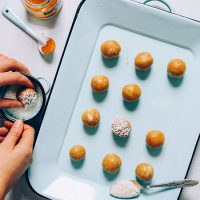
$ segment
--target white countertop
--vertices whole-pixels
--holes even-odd
[[[11,57],[14,57],[22,62],[27,65],[30,69],[33,75],[37,77],[41,76],[45,78],[50,82],[52,82],[59,62],[74,15],[79,4],[80,0],[63,0],[64,4],[61,13],[56,17],[49,20],[39,20],[35,19],[25,12],[25,11],[19,0],[18,1],[8,0],[0,0],[0,9],[4,6],[8,6],[12,9],[31,27],[35,30],[40,32],[43,31],[47,33],[51,37],[55,38],[57,45],[57,49],[53,57],[47,58],[43,58],[39,53],[37,49],[37,43],[35,42],[28,36],[16,27],[1,15],[0,16],[0,25],[1,29],[0,34],[0,52],[5,54]],[[200,5],[200,1],[194,0],[168,0],[168,2],[173,8],[175,13],[195,19],[200,21],[200,14],[199,9]],[[16,185],[10,192],[7,196],[5,200],[40,200],[45,199],[33,193],[27,184],[24,175],[16,184]],[[200,164],[200,144],[199,144],[196,151],[188,176],[188,178],[200,179],[200,172],[199,168]],[[200,185],[195,187],[186,189],[183,192],[180,199],[183,200],[196,200],[200,195]],[[142,2],[141,0],[138,1]]]

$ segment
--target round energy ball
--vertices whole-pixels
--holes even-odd
[[[103,169],[109,173],[114,173],[118,171],[120,169],[121,165],[122,162],[120,157],[118,155],[111,153],[112,154],[108,154],[103,158],[102,165]]]
[[[153,58],[151,54],[147,52],[142,52],[138,54],[135,58],[135,66],[137,70],[141,71],[145,71],[149,69],[150,69],[150,68],[153,63]]]
[[[116,135],[122,138],[125,137],[129,136],[131,131],[132,126],[131,125],[129,121],[123,118],[118,118],[114,120],[112,124],[112,130],[114,134],[115,135]]]
[[[135,172],[137,178],[143,181],[150,181],[152,178],[154,174],[154,170],[152,166],[148,163],[141,163],[136,167]]]
[[[112,59],[118,56],[119,56],[121,49],[121,47],[117,41],[113,40],[107,40],[109,41],[105,41],[101,46],[101,52],[104,57],[108,59]]]
[[[94,128],[97,126],[98,126],[98,125],[100,121],[100,113],[95,109],[89,109],[85,111],[82,116],[82,120],[85,125],[89,127]]]
[[[158,130],[152,130],[148,132],[146,136],[146,141],[147,145],[154,149],[162,147],[162,144],[163,146],[165,139],[165,137],[164,133]]]
[[[71,159],[75,161],[79,161],[85,158],[86,153],[86,149],[81,145],[74,145],[70,150],[69,152]]]
[[[186,64],[183,60],[179,59],[175,59],[171,60],[168,64],[167,71],[168,71],[168,75],[174,78],[181,78],[184,74],[186,70]]]
[[[127,84],[129,85],[125,85],[122,90],[122,95],[125,101],[129,102],[133,102],[136,101],[140,98],[141,94],[141,90],[139,86],[135,84]]]
[[[98,76],[94,76],[91,81],[91,87],[93,91],[98,93],[107,91],[109,86],[109,80],[107,76],[103,75],[96,75]]]
[[[30,105],[31,103],[36,101],[37,97],[37,92],[32,88],[22,88],[24,89],[20,89],[17,93],[17,99],[24,105]]]

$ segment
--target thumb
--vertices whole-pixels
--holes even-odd
[[[10,108],[23,107],[23,105],[20,101],[16,100],[6,99],[0,99],[0,109],[5,108]]]

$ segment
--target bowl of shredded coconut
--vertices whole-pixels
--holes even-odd
[[[2,88],[2,92],[1,96],[4,98],[11,99],[16,99],[22,103],[24,107],[12,108],[5,108],[1,110],[1,112],[6,119],[13,122],[14,121],[18,119],[19,119],[25,122],[31,121],[33,120],[41,113],[45,106],[46,96],[45,91],[41,83],[34,77],[30,75],[26,74],[24,74],[34,84],[35,88],[27,88],[27,87],[15,84],[6,86]]]

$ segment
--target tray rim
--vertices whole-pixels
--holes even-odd
[[[57,78],[66,50],[75,25],[80,11],[82,7],[87,0],[82,0],[79,4],[76,11],[73,21],[71,25],[70,30],[65,43],[64,49],[60,58],[60,60],[53,80],[51,89],[42,114],[41,113],[41,118],[39,123],[38,124],[37,131],[34,143],[34,148],[41,128],[44,117],[53,91],[54,86],[56,82]],[[125,0],[127,1],[134,2],[134,3],[149,7],[152,9],[156,9],[161,11],[162,12],[168,13],[185,19],[190,20],[194,22],[200,23],[200,20],[193,19],[189,17],[178,14],[157,8],[154,7],[147,4],[142,3],[135,0]],[[25,177],[28,185],[29,187],[32,191],[33,192],[39,196],[49,200],[52,200],[36,191],[32,185],[30,180],[29,179],[29,173],[28,175],[29,168],[28,168],[25,173]],[[194,157],[198,144],[200,140],[200,132],[199,135],[195,145],[187,170],[185,177],[186,178],[189,172],[191,165],[193,161]],[[183,188],[181,188],[177,200],[179,200],[181,195],[183,191]]]

